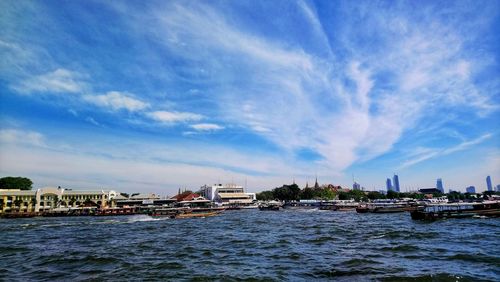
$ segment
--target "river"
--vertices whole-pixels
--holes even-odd
[[[206,280],[299,281],[323,280],[356,281],[500,281],[500,219],[454,219],[431,222],[412,221],[408,213],[388,214],[358,214],[354,212],[342,212],[311,210],[293,211],[242,211],[226,211],[217,217],[186,219],[154,219],[144,215],[113,217],[87,217],[8,219],[0,219],[0,280],[31,280],[72,281],[174,280],[202,281]]]

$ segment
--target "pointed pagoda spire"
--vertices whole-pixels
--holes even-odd
[[[319,188],[318,180],[317,179],[317,174],[316,177],[314,188],[317,189]]]

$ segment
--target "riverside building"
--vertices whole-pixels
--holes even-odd
[[[0,214],[4,213],[19,212],[37,212],[50,211],[59,208],[76,208],[82,206],[92,206],[101,208],[114,207],[114,198],[119,194],[112,190],[96,190],[92,191],[82,190],[75,190],[60,188],[47,187],[34,190],[0,189]]]
[[[491,178],[492,177],[488,176],[486,178],[487,187],[487,191],[494,191],[492,184]]]
[[[200,194],[207,199],[214,202],[218,205],[223,206],[249,206],[253,204],[256,199],[256,193],[246,193],[243,187],[235,184],[228,184],[224,185],[220,184],[216,184],[212,186],[205,185],[200,188]]]

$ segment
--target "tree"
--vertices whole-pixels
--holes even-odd
[[[368,199],[372,200],[379,199],[384,199],[385,197],[386,196],[380,193],[381,192],[374,191],[370,191],[367,196],[368,198]]]
[[[312,188],[308,187],[307,187],[303,189],[300,195],[300,198],[303,199],[313,199],[314,195],[314,190]]]
[[[274,199],[273,192],[271,191],[263,191],[261,192],[256,194],[256,196],[257,200],[264,201],[269,201]]]
[[[273,195],[275,199],[277,199],[287,201],[292,201],[299,200],[299,196],[301,192],[300,188],[295,184],[291,184],[293,185],[283,185],[282,187],[278,187],[274,189],[273,190]]]
[[[14,189],[27,190],[31,190],[32,188],[33,183],[29,178],[23,177],[2,177],[4,178],[0,178],[0,189]]]
[[[387,192],[387,198],[390,199],[394,199],[399,198],[399,193],[395,191],[391,190],[390,190],[388,191]]]

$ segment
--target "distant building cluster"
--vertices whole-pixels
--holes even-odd
[[[472,193],[470,194],[476,193],[476,191],[475,186],[468,186],[470,187],[466,187],[466,192],[468,193]]]
[[[401,192],[400,189],[399,177],[396,173],[392,178],[386,178],[386,191],[390,191]],[[417,190],[421,191],[420,190],[424,193],[430,193],[433,191],[435,191],[431,193],[439,193],[445,194],[445,186],[442,178],[436,179],[436,184],[435,188],[421,188]],[[500,192],[500,184],[494,186],[491,177],[487,175],[486,180],[486,190],[492,192]],[[476,193],[476,186],[469,186],[465,188],[467,193]],[[450,193],[458,191],[451,188],[449,190]],[[360,185],[355,182],[353,186],[356,185]]]
[[[394,174],[392,181],[392,183],[390,178],[387,178],[386,183],[386,187],[387,191],[391,191],[391,190],[396,192],[400,192],[400,187],[399,178],[397,174]]]

